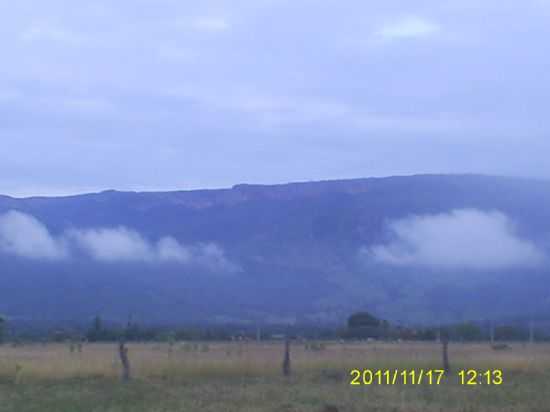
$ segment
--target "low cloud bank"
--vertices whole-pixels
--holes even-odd
[[[125,227],[88,229],[73,229],[65,231],[61,236],[55,236],[50,233],[44,224],[32,216],[16,211],[10,211],[0,216],[0,252],[25,258],[34,259],[62,260],[70,258],[76,250],[96,261],[108,263],[128,262],[171,263],[200,266],[213,271],[226,271],[233,272],[239,270],[238,266],[230,261],[221,247],[213,243],[203,243],[191,245],[182,244],[172,237],[164,237],[155,242],[149,241],[136,231]]]
[[[38,259],[59,260],[68,257],[68,251],[65,242],[61,239],[57,239],[51,236],[47,228],[36,219],[29,215],[14,211],[10,211],[0,216],[0,251],[22,257],[34,259]]]
[[[461,209],[442,214],[417,216],[391,222],[387,225],[393,239],[389,243],[361,249],[361,254],[382,263],[401,266],[414,265],[429,266],[452,269],[496,270],[517,267],[539,265],[544,259],[544,254],[535,244],[516,235],[512,221],[504,214],[496,211],[488,212],[472,209]]]

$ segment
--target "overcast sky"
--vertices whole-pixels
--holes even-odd
[[[446,1],[278,0],[183,1],[179,0],[19,0],[0,2],[0,193],[18,196],[74,193],[112,188],[124,190],[153,190],[222,187],[244,182],[263,183],[434,172],[465,172],[550,177],[550,52],[550,0],[503,1],[455,0]]]

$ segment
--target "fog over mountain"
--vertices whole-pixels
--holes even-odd
[[[125,320],[130,314],[139,319],[152,322],[216,321],[221,322],[338,322],[354,310],[367,309],[394,321],[429,322],[511,316],[537,316],[550,311],[550,185],[548,181],[474,175],[421,175],[413,176],[298,183],[271,186],[239,185],[230,189],[142,193],[109,191],[100,193],[56,198],[24,198],[0,197],[0,312],[14,318],[40,320],[86,320],[97,314],[113,320]]]

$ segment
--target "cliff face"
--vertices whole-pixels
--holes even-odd
[[[490,230],[507,231],[511,225],[517,238],[494,241],[507,245],[537,248],[537,254],[545,255],[550,235],[550,185],[545,181],[468,175],[460,176],[428,175],[273,185],[238,185],[230,189],[145,193],[111,191],[70,197],[14,199],[0,195],[0,217],[17,210],[23,217],[0,228],[0,312],[27,318],[62,319],[85,318],[100,313],[109,318],[125,318],[130,312],[149,320],[232,319],[236,320],[295,318],[312,321],[335,321],[358,309],[368,309],[388,318],[418,321],[488,317],[492,314],[546,311],[550,295],[546,286],[550,270],[545,261],[536,265],[480,266],[427,265],[416,255],[417,264],[404,264],[409,255],[391,256],[395,260],[372,259],[371,248],[391,242],[382,252],[395,254],[395,223],[414,216],[447,216],[457,210],[471,210]],[[57,259],[43,259],[36,250],[47,243],[64,249]],[[15,251],[9,236],[29,236],[39,230],[43,235],[41,244],[30,238]],[[433,230],[421,220],[408,225]],[[468,245],[455,241],[457,249]],[[493,242],[492,237],[476,237]]]

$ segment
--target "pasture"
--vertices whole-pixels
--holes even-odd
[[[441,347],[435,343],[353,343],[325,342],[311,350],[303,343],[293,342],[291,350],[292,374],[289,378],[282,377],[283,342],[232,342],[228,343],[178,343],[128,344],[132,378],[128,384],[120,382],[121,367],[115,344],[85,344],[80,352],[66,344],[36,344],[13,347],[6,345],[0,346],[0,411],[4,412],[104,412],[134,411],[139,412],[183,411],[188,412],[255,412],[390,411],[394,412],[455,411],[481,412],[524,411],[550,411],[550,344],[530,344],[512,343],[509,349],[495,351],[487,343],[473,344],[450,343],[449,353],[452,370],[439,385],[402,385],[350,385],[350,369],[424,370],[441,368]],[[503,385],[461,385],[456,372],[461,369],[502,369]]]

